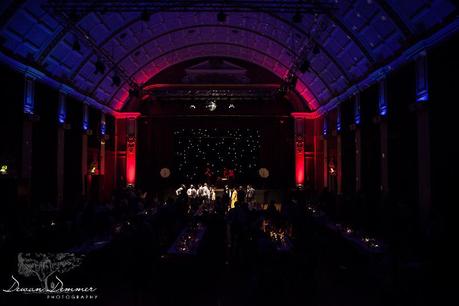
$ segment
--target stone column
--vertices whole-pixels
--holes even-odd
[[[32,174],[32,143],[33,121],[37,117],[34,112],[35,111],[34,106],[35,106],[34,99],[35,79],[27,75],[25,76],[24,99],[23,107],[24,117],[23,125],[22,142],[22,147],[21,170],[21,176],[24,181],[30,182]]]
[[[377,119],[380,125],[380,183],[380,189],[383,194],[387,194],[389,190],[388,165],[388,127],[387,116],[388,112],[387,91],[386,79],[384,77],[379,80],[378,97],[378,117]]]
[[[326,114],[323,116],[322,129],[323,149],[323,164],[322,168],[323,174],[323,186],[324,188],[328,187],[328,135],[328,118]]]
[[[114,153],[113,174],[114,180],[113,184],[114,188],[117,188],[118,186],[118,136],[118,118],[115,117],[114,120],[114,137],[113,142],[114,140]]]
[[[89,111],[88,106],[87,104],[83,104],[82,127],[81,125],[82,131],[82,140],[81,163],[81,169],[82,191],[82,195],[86,195],[87,193],[87,185],[88,163],[88,136],[87,134],[89,130]]]
[[[101,112],[100,127],[100,138],[99,167],[99,171],[100,175],[105,175],[105,157],[106,149],[105,151],[106,135],[106,123],[105,114]]]
[[[337,186],[337,194],[342,194],[342,143],[341,134],[342,125],[341,112],[341,108],[339,105],[337,111],[336,132],[337,133],[336,138],[336,144],[337,152],[336,157],[337,159],[336,164]]]
[[[64,171],[65,137],[65,131],[64,127],[66,120],[66,95],[63,91],[59,92],[58,110],[58,114],[57,141],[56,164],[56,179],[57,184],[56,189],[56,206],[59,210],[63,207],[64,195]]]
[[[416,58],[416,106],[417,128],[417,150],[418,154],[417,158],[418,162],[418,183],[419,213],[421,227],[427,231],[430,225],[431,201],[431,167],[430,144],[430,127],[428,107],[429,95],[428,84],[427,55],[425,51],[422,51]]]
[[[362,173],[361,169],[362,167],[362,163],[361,148],[362,150],[361,142],[360,109],[360,94],[356,94],[354,97],[354,131],[355,153],[355,191],[360,192],[362,188],[362,177],[361,179]]]
[[[126,182],[128,186],[135,186],[136,182],[136,156],[137,134],[137,116],[130,116],[126,118],[127,131],[126,136],[127,134],[126,158]]]
[[[304,184],[305,169],[304,164],[304,133],[305,125],[304,118],[294,113],[292,115],[294,118],[294,141],[295,163],[295,184],[298,186],[303,186]]]

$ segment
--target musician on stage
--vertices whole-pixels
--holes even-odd
[[[247,184],[246,195],[246,201],[248,204],[250,209],[255,209],[254,205],[255,193],[255,189],[249,184],[248,186]]]
[[[204,177],[205,175],[206,182],[210,184],[212,180],[213,174],[213,172],[209,164],[207,164],[207,166],[204,172]]]
[[[202,201],[206,204],[208,204],[210,199],[210,191],[207,185],[207,183],[203,183],[205,184],[202,187]]]
[[[237,188],[233,188],[231,194],[231,202],[230,209],[234,208],[235,207],[235,203],[238,201],[238,195]]]

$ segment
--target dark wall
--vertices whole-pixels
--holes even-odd
[[[434,231],[444,232],[443,224],[453,224],[453,216],[455,215],[452,211],[457,195],[458,172],[457,159],[459,155],[459,151],[456,142],[457,117],[459,113],[459,102],[457,96],[457,91],[459,87],[459,77],[456,75],[459,70],[459,60],[457,54],[459,54],[459,34],[456,37],[432,50],[429,54],[429,66],[430,98],[429,106],[431,130],[431,144],[433,208]]]
[[[58,123],[57,119],[58,93],[41,83],[36,82],[35,87],[35,114],[39,115],[39,120],[33,124],[33,129],[32,150],[33,154],[32,169],[32,197],[35,204],[41,206],[45,205],[52,207],[56,202],[56,196],[57,174],[56,166],[57,142],[57,131]]]
[[[20,172],[20,159],[22,130],[23,96],[24,80],[22,76],[18,73],[9,69],[9,68],[0,64],[0,88],[2,93],[2,97],[0,100],[0,106],[2,110],[2,116],[0,122],[0,135],[1,139],[0,144],[0,163],[8,165],[10,175],[14,177],[18,176]]]

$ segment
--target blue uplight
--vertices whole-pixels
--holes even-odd
[[[341,131],[342,127],[341,110],[342,109],[338,108],[337,113],[336,128],[338,132]]]
[[[383,79],[380,81],[379,88],[379,95],[378,108],[378,112],[380,116],[386,116],[388,112],[387,95],[386,87],[386,83],[385,79]]]
[[[323,136],[326,136],[328,133],[328,123],[325,117],[323,123],[322,132]]]
[[[106,124],[105,122],[101,122],[100,129],[100,131],[101,135],[105,135],[106,133]]]
[[[419,93],[418,94],[416,100],[416,102],[424,102],[429,100],[429,95],[427,90]]]
[[[359,125],[361,121],[361,117],[360,102],[360,95],[358,94],[356,94],[354,100],[354,123],[357,125]]]

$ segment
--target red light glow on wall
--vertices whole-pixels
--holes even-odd
[[[298,133],[297,133],[295,141],[295,148],[296,146],[295,155],[295,182],[297,186],[300,185],[304,185],[305,171],[304,145],[304,139],[303,135],[298,135]]]
[[[296,165],[295,174],[295,181],[297,186],[299,185],[303,185],[304,183],[304,154],[303,150],[300,154],[297,150],[296,156],[296,160],[295,167]]]
[[[127,142],[126,159],[126,181],[127,185],[130,185],[134,186],[136,182],[136,139],[133,137],[129,137]]]

